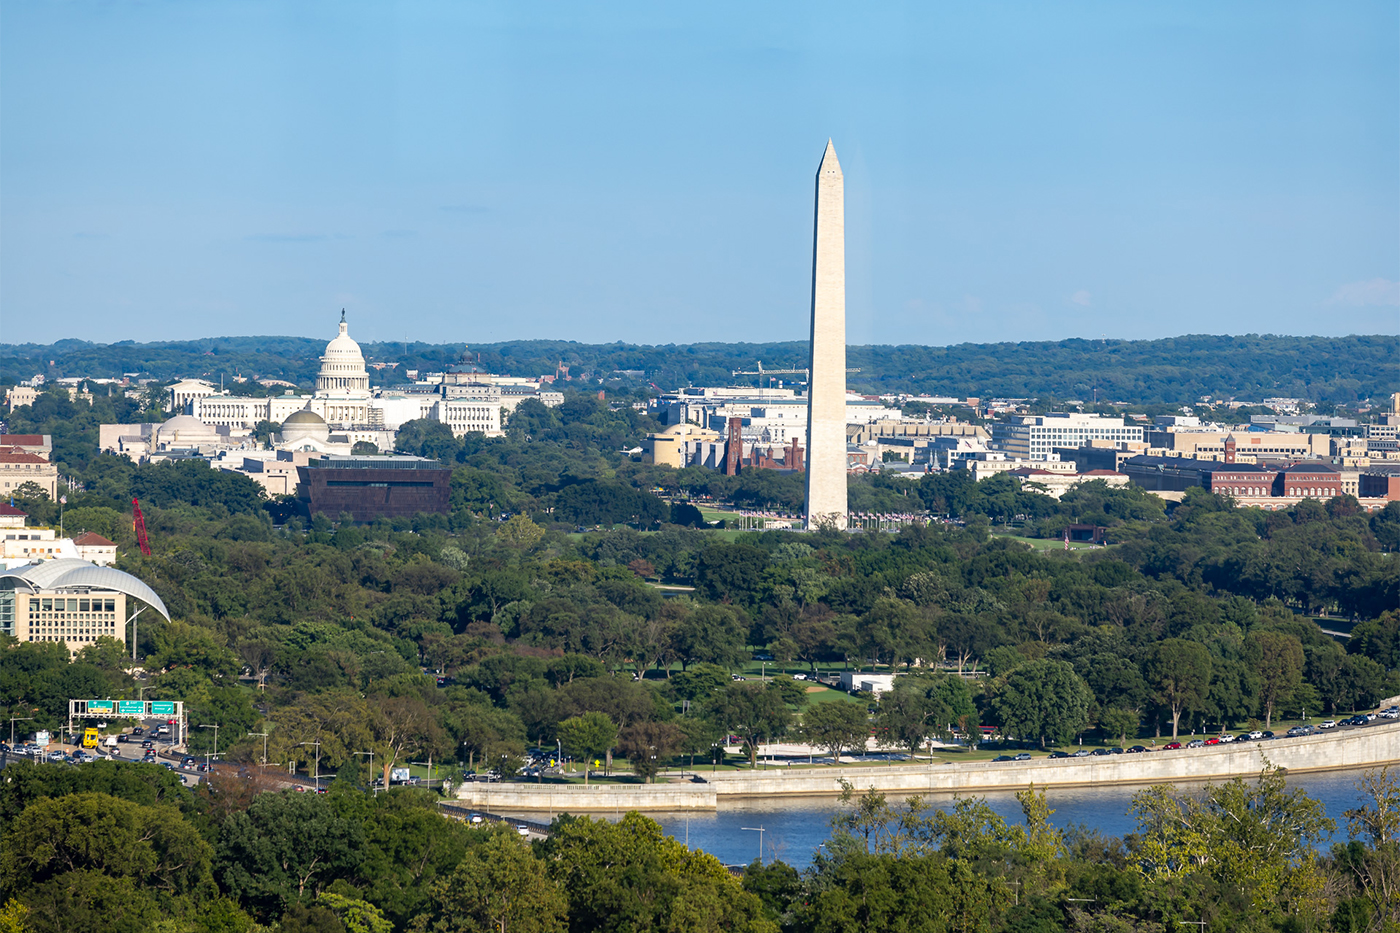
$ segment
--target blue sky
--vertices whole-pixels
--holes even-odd
[[[241,334],[331,335],[343,306],[359,339],[481,342],[534,337],[649,343],[805,339],[809,306],[813,177],[827,137],[834,138],[846,179],[849,342],[943,343],[1216,333],[1400,333],[1400,5],[1388,2],[755,4],[334,2],[233,0],[13,2],[0,4],[0,341],[148,340]]]

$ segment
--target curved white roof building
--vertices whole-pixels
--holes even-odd
[[[111,567],[102,567],[83,560],[65,558],[31,564],[0,572],[0,589],[21,593],[51,593],[89,591],[120,593],[145,603],[169,620],[168,610],[158,594],[137,577]]]

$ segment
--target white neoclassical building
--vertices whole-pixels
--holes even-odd
[[[315,412],[328,426],[351,435],[351,443],[362,440],[383,444],[384,422],[370,411],[372,395],[366,365],[360,346],[348,333],[348,326],[343,311],[337,336],[329,342],[322,356],[314,393],[310,396],[287,394],[265,398],[248,398],[219,394],[208,395],[193,400],[191,407],[194,417],[208,424],[250,430],[262,421],[282,423],[299,411]]]

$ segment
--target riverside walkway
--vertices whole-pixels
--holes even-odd
[[[503,812],[597,812],[714,810],[729,802],[778,797],[834,797],[840,793],[843,779],[862,792],[869,789],[896,794],[964,794],[1041,787],[1074,787],[1215,781],[1255,775],[1270,764],[1299,774],[1400,765],[1400,721],[1307,736],[1138,754],[1052,760],[1041,757],[1029,761],[904,764],[887,767],[828,767],[798,770],[729,772],[707,775],[705,784],[682,781],[644,785],[461,784],[454,793],[463,806]]]

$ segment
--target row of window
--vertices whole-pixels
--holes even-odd
[[[81,598],[29,598],[29,612],[32,614],[40,612],[103,612],[112,613],[116,611],[115,599]]]
[[[1303,487],[1288,487],[1286,494],[1292,496],[1312,497],[1333,496],[1339,494],[1338,490],[1328,489],[1320,487]]]

